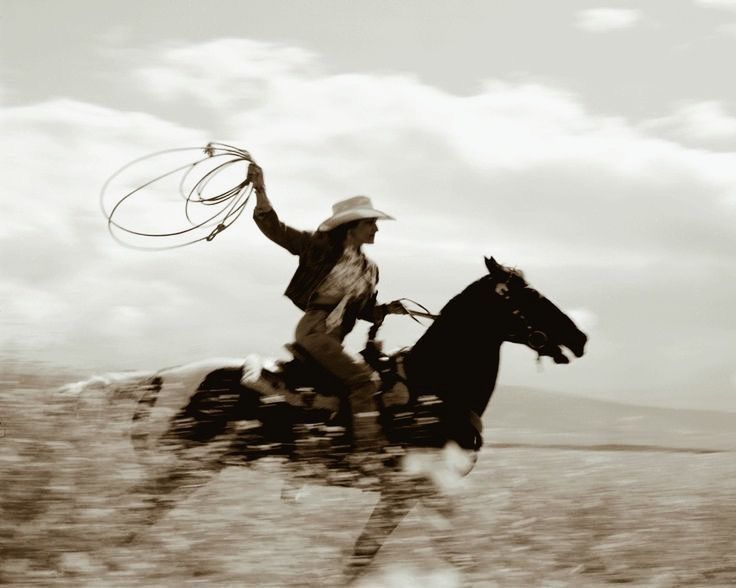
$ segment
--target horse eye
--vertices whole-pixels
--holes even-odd
[[[506,282],[498,282],[495,286],[495,293],[499,295],[503,296],[507,294],[509,290],[509,288]]]

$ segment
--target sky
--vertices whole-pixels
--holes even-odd
[[[103,183],[122,165],[148,153],[221,141],[249,150],[264,169],[270,199],[282,218],[296,228],[315,229],[337,200],[361,193],[398,220],[381,222],[376,241],[366,252],[381,268],[380,299],[412,298],[434,311],[484,273],[484,255],[523,269],[529,282],[574,318],[590,338],[586,356],[565,367],[537,361],[531,349],[504,345],[498,383],[648,405],[736,411],[736,83],[729,64],[736,49],[736,0],[467,1],[176,1],[120,2],[3,0],[0,18],[0,172],[4,180],[0,199],[0,356],[5,367],[27,361],[89,373],[125,369],[153,369],[211,357],[239,357],[254,353],[283,358],[300,313],[282,294],[297,260],[261,236],[250,217],[251,209],[213,241],[167,251],[140,251],[122,246],[110,236],[98,200]],[[166,200],[166,186],[139,199],[130,219],[152,229],[166,229],[181,210],[181,201]],[[381,331],[387,349],[413,344],[425,329],[405,317],[391,316]],[[368,325],[363,325],[347,339],[353,350],[361,348]],[[168,171],[168,159],[140,172]]]

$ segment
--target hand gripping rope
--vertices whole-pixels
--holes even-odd
[[[221,193],[205,196],[204,192],[210,182],[229,166],[255,163],[249,152],[223,143],[210,142],[204,147],[189,147],[163,150],[135,159],[121,168],[108,178],[101,189],[100,198],[101,209],[107,220],[108,229],[113,238],[125,246],[147,250],[159,250],[176,248],[202,241],[211,241],[234,222],[244,210],[253,191],[249,177]],[[125,203],[157,182],[180,173],[179,193],[184,200],[184,214],[190,226],[180,230],[157,232],[138,231],[121,224],[114,217]],[[158,176],[127,192],[108,210],[105,204],[105,199],[111,183],[129,169],[147,160],[169,154],[186,151],[202,151],[205,156],[193,162],[185,164]],[[172,245],[142,247],[123,241],[116,231],[140,237],[173,238],[188,235],[196,237],[185,242],[178,242]],[[203,220],[195,221],[190,214],[194,203],[214,208],[214,212]],[[186,189],[186,183],[194,181],[191,189]]]

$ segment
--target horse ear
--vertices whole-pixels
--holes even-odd
[[[485,263],[486,266],[489,272],[489,273],[493,274],[498,268],[498,264],[494,258],[495,257],[489,257],[491,258],[484,257]]]

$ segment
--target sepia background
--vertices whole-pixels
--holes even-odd
[[[115,2],[2,0],[0,22],[0,171],[3,181],[0,205],[0,364],[2,368],[2,462],[9,485],[4,488],[5,546],[14,545],[0,573],[9,583],[125,584],[132,577],[154,586],[194,581],[195,572],[214,583],[237,585],[254,581],[233,559],[255,570],[268,559],[252,557],[253,536],[212,517],[213,537],[228,536],[232,557],[217,558],[201,544],[178,543],[155,562],[149,550],[131,548],[115,573],[82,542],[86,527],[68,527],[64,566],[46,556],[61,549],[44,538],[64,527],[53,509],[70,513],[91,495],[79,459],[90,459],[102,480],[118,467],[90,452],[102,433],[56,405],[56,387],[102,374],[147,371],[214,357],[283,356],[300,313],[282,294],[297,260],[265,239],[250,219],[252,203],[235,225],[211,241],[161,252],[126,248],[110,236],[99,202],[102,185],[121,166],[148,153],[221,141],[249,150],[264,169],[270,199],[284,221],[311,230],[329,216],[333,202],[360,193],[398,220],[382,222],[368,254],[381,267],[380,299],[413,298],[434,311],[484,272],[484,254],[523,270],[529,282],[569,313],[590,338],[586,355],[568,366],[557,366],[516,345],[503,347],[498,392],[486,415],[488,445],[460,493],[472,551],[485,557],[472,579],[479,585],[596,585],[623,579],[643,585],[729,585],[736,577],[736,478],[734,470],[736,403],[736,89],[730,61],[736,47],[736,4],[733,0],[485,1],[183,1]],[[421,551],[422,519],[418,514],[387,549],[382,584],[462,585],[464,580]],[[303,528],[325,529],[331,519],[308,508],[328,498],[347,512],[323,549],[344,548],[371,498],[333,493],[302,504]],[[166,230],[184,207],[162,187],[141,195],[125,220],[150,230]],[[204,496],[248,518],[247,504],[229,505],[233,488],[255,483],[268,487],[270,477],[240,472],[223,476]],[[388,319],[381,333],[387,349],[411,345],[426,328],[398,315]],[[142,179],[199,156],[194,151],[146,164]],[[258,577],[275,585],[299,585],[276,561],[274,576],[262,568]],[[205,571],[178,567],[195,548],[211,555]],[[276,531],[288,528],[275,500],[259,506]],[[184,508],[163,535],[185,537]],[[358,350],[367,333],[363,325],[348,340]],[[273,538],[260,544],[278,554],[286,548]],[[314,543],[293,538],[292,553]],[[125,455],[123,435],[109,447]]]

